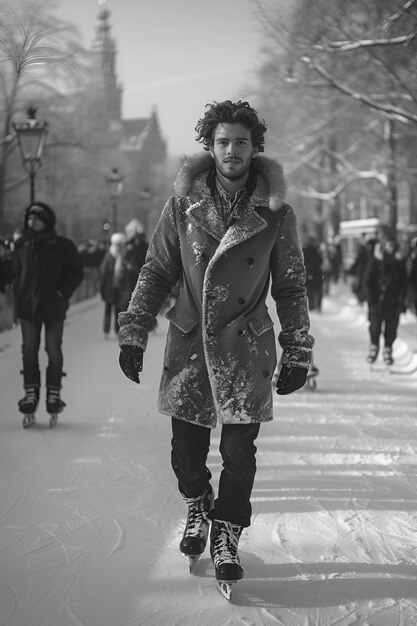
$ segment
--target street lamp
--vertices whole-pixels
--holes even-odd
[[[22,162],[30,177],[30,201],[32,204],[35,200],[35,180],[36,174],[41,165],[41,159],[49,126],[48,122],[41,122],[36,119],[36,109],[32,104],[26,108],[27,119],[22,122],[18,122],[12,123],[17,136]]]
[[[109,193],[110,198],[112,203],[112,231],[113,233],[117,231],[117,214],[118,202],[123,192],[123,184],[124,178],[119,172],[118,168],[113,167],[110,175],[106,175],[105,179],[108,185]]]

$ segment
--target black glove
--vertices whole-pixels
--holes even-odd
[[[286,395],[294,392],[301,388],[306,384],[308,369],[303,367],[296,366],[294,367],[290,367],[283,365],[276,385],[277,395]]]
[[[122,370],[126,377],[136,383],[140,383],[139,374],[142,370],[143,366],[143,349],[137,346],[127,345],[122,345],[119,356],[119,363]]]

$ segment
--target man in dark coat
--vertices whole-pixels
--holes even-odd
[[[21,236],[15,243],[12,261],[12,283],[15,299],[16,314],[19,319],[22,333],[22,348],[25,397],[19,403],[19,409],[24,413],[33,413],[38,405],[41,380],[38,357],[42,325],[45,329],[45,348],[48,358],[48,364],[46,372],[46,384],[47,392],[46,401],[48,413],[56,413],[61,411],[64,405],[60,397],[63,361],[62,344],[64,321],[70,298],[76,288],[83,281],[83,273],[81,257],[72,241],[67,238],[57,235],[55,228],[56,220],[53,210],[43,202],[31,203],[24,213],[24,228]]]
[[[373,255],[369,261],[364,273],[364,285],[368,309],[370,344],[367,360],[371,364],[377,359],[379,351],[380,336],[383,328],[384,341],[383,356],[384,362],[388,365],[393,364],[392,347],[397,335],[397,331],[401,312],[405,312],[405,305],[408,283],[405,261],[396,255],[396,241],[389,240],[382,245],[376,243]]]
[[[168,200],[152,238],[147,256],[127,311],[119,316],[120,365],[127,377],[138,383],[142,357],[155,318],[174,286],[179,280],[179,290],[175,305],[166,315],[170,321],[159,396],[159,411],[172,417],[172,464],[181,493],[189,507],[187,525],[179,548],[194,562],[205,549],[210,519],[212,523],[210,549],[218,580],[236,580],[244,576],[237,552],[238,541],[243,528],[250,525],[251,511],[250,498],[256,470],[254,443],[261,423],[272,420],[273,406],[271,384],[277,360],[273,324],[265,303],[270,285],[281,325],[279,341],[283,350],[282,367],[277,386],[278,394],[290,393],[305,385],[314,340],[309,334],[309,321],[303,258],[293,209],[283,202],[285,187],[281,166],[274,161],[257,155],[264,150],[265,125],[248,103],[227,101],[212,104],[197,125],[198,138],[206,151],[185,161],[175,185],[175,195]],[[207,461],[211,430],[221,424],[220,450],[223,460],[218,496],[214,502]]]

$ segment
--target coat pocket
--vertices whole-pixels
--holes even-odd
[[[247,340],[252,364],[258,376],[265,382],[271,382],[277,363],[277,359],[275,339],[272,320],[267,312],[254,318],[248,322],[248,327]]]
[[[193,350],[196,342],[197,334],[199,330],[199,325],[197,321],[192,324],[187,324],[187,329],[181,329],[178,324],[171,320],[167,335],[164,358],[164,372],[171,378],[176,375],[184,369],[189,361],[193,359]]]

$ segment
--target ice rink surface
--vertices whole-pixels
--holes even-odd
[[[167,322],[162,318],[150,340],[140,387],[126,380],[119,369],[116,338],[104,340],[101,332],[102,304],[98,299],[72,307],[64,332],[65,379],[62,394],[67,406],[56,428],[50,431],[42,394],[35,427],[23,431],[16,403],[22,395],[19,328],[0,334],[0,626],[412,626],[417,624],[417,376],[409,348],[399,340],[394,348],[396,363],[391,373],[381,366],[371,371],[365,360],[368,342],[364,315],[337,298],[325,300],[322,314],[312,313],[312,326],[317,344],[314,357],[320,370],[316,391],[302,390],[290,396],[275,397],[275,420],[262,426],[258,443],[258,469],[253,494],[253,525],[242,534],[240,553],[246,578],[234,586],[232,602],[228,604],[217,591],[207,549],[192,576],[188,572],[188,563],[178,550],[186,514],[170,465],[170,421],[155,410]],[[222,463],[218,452],[219,431],[214,429],[209,461],[216,488]]]

